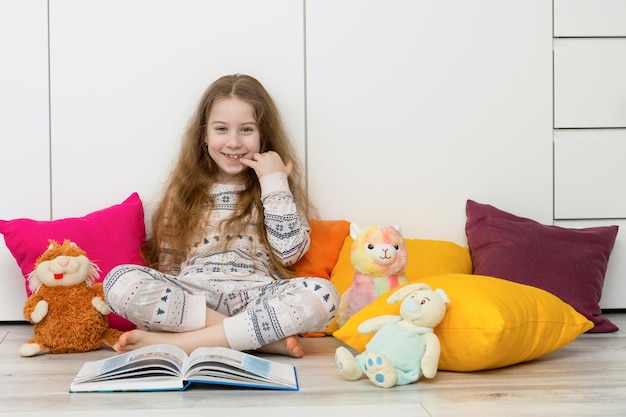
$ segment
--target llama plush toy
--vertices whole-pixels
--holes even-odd
[[[380,225],[376,224],[362,229],[356,224],[352,222],[350,230],[351,236],[354,240],[351,250],[351,259],[355,272],[351,285],[342,295],[337,316],[337,322],[340,327],[355,313],[371,303],[381,295],[399,286],[408,282],[405,272],[407,261],[407,248],[399,227],[384,224]]]

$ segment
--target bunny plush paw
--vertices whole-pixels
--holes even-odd
[[[369,353],[365,358],[365,373],[372,383],[378,387],[387,388],[395,386],[398,381],[396,370],[390,360],[384,354]]]
[[[340,372],[344,377],[345,379],[353,381],[358,379],[363,376],[363,372],[357,361],[354,357],[346,348],[342,347],[338,347],[336,351],[335,357],[335,361]]]

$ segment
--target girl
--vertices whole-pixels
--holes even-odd
[[[257,80],[244,74],[221,77],[206,90],[184,136],[180,155],[152,221],[153,231],[146,244],[147,267],[122,265],[112,270],[104,280],[105,298],[111,310],[136,324],[139,328],[123,334],[116,346],[118,353],[157,343],[174,344],[189,352],[200,346],[220,346],[240,350],[253,350],[302,357],[304,353],[298,338],[299,333],[323,330],[332,321],[338,300],[338,292],[328,280],[321,278],[294,278],[289,267],[308,250],[310,229],[306,220],[309,204],[294,151],[289,141],[273,100]]]

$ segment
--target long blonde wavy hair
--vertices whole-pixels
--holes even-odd
[[[280,155],[285,163],[291,159],[295,164],[288,180],[296,203],[302,214],[307,215],[312,208],[305,186],[302,168],[281,120],[279,112],[272,98],[258,80],[248,75],[235,74],[221,77],[208,87],[202,96],[183,137],[180,154],[166,185],[164,194],[152,218],[152,233],[146,242],[145,253],[147,264],[154,268],[158,267],[161,247],[164,240],[172,250],[177,263],[184,261],[198,237],[197,233],[207,205],[211,207],[213,202],[208,192],[215,183],[219,167],[211,158],[205,145],[209,115],[216,100],[225,97],[236,97],[252,105],[260,135],[260,152],[275,151]],[[249,168],[246,172],[245,189],[240,196],[239,204],[243,208],[225,223],[224,228],[232,235],[242,232],[249,222],[251,214],[256,213],[253,222],[268,249],[261,199],[261,190],[258,178],[254,170]],[[281,277],[293,276],[291,270],[280,263],[269,249],[273,270]]]

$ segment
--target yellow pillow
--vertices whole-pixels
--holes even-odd
[[[406,270],[406,274],[409,281],[417,281],[429,276],[454,273],[470,274],[472,270],[472,262],[469,249],[448,241],[438,240],[404,239],[407,247],[408,259]],[[350,255],[353,240],[349,233],[344,242],[336,264],[331,274],[330,280],[341,294],[350,286],[354,275],[354,269],[351,262]],[[326,333],[330,334],[339,328],[335,320],[326,328]]]
[[[498,368],[532,360],[552,352],[572,342],[579,335],[592,328],[594,324],[554,295],[538,288],[497,278],[464,274],[450,274],[425,278],[418,281],[429,284],[433,289],[440,288],[446,291],[451,301],[443,320],[434,330],[441,343],[441,355],[438,369],[450,371],[474,371]],[[386,304],[387,296],[383,296],[350,318],[333,336],[361,353],[373,335],[363,335],[357,332],[358,325],[366,319],[385,314],[399,315],[399,304],[391,305]]]

